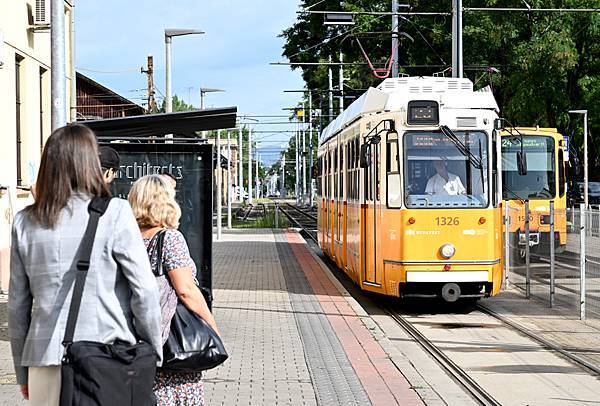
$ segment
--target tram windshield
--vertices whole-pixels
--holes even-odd
[[[526,157],[527,175],[520,175],[518,171],[517,158],[517,152],[521,152],[521,136],[502,136],[502,165],[503,183],[506,187],[504,199],[514,199],[516,194],[520,199],[548,199],[554,197],[556,193],[554,154],[554,138],[546,136],[536,136],[524,135],[523,140],[523,150]]]
[[[406,206],[410,208],[444,208],[487,207],[489,202],[488,167],[488,138],[485,132],[477,131],[459,131],[452,133],[457,137],[454,141],[441,132],[407,132],[404,137]],[[472,154],[471,159],[468,152]]]

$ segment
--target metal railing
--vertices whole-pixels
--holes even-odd
[[[540,225],[542,215],[538,213],[531,213],[529,201],[525,201],[522,224],[514,230],[510,230],[510,218],[518,219],[520,215],[510,212],[518,209],[505,204],[503,213],[505,228],[505,270],[504,287],[512,286],[522,289],[527,298],[533,297],[546,301],[550,307],[561,307],[579,315],[580,319],[593,318],[600,318],[600,208],[596,207],[585,208],[583,204],[567,208],[564,217],[562,212],[557,212],[553,201],[543,209],[544,225]],[[564,226],[566,219],[566,230]]]

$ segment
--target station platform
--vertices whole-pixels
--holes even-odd
[[[361,315],[358,306],[306,244],[301,235],[292,230],[245,230],[224,231],[222,240],[214,243],[214,312],[231,358],[225,364],[205,374],[206,404],[212,405],[424,405],[422,398],[391,359],[363,320],[367,315]]]

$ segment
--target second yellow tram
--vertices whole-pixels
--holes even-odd
[[[496,294],[500,290],[502,278],[502,240],[500,150],[499,132],[494,129],[499,107],[490,91],[474,91],[472,82],[467,79],[429,77],[386,79],[378,88],[370,88],[322,132],[318,153],[318,238],[321,249],[364,290],[392,296],[411,297],[441,297],[450,302],[463,298],[480,298]]]
[[[504,198],[509,209],[509,230],[511,238],[510,245],[518,250],[517,259],[524,260],[526,243],[525,222],[525,201],[529,201],[529,239],[530,251],[535,255],[550,255],[550,244],[554,244],[556,253],[564,252],[567,244],[566,187],[566,170],[568,162],[565,139],[555,128],[536,128],[518,127],[502,133],[502,162]],[[526,167],[525,173],[519,173],[517,165],[517,153],[524,152]],[[550,235],[550,201],[554,201],[554,235]]]

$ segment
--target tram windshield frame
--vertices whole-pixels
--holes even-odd
[[[474,156],[481,159],[481,166],[477,167],[465,152],[460,150],[459,146],[441,131],[408,131],[404,133],[403,139],[405,204],[407,208],[415,209],[426,208],[454,209],[459,208],[486,208],[490,206],[489,143],[489,134],[482,130],[460,131],[453,132],[461,144]]]
[[[537,200],[547,200],[557,197],[556,176],[556,155],[555,140],[552,136],[542,135],[524,135],[522,136],[503,136],[501,145],[502,153],[502,181],[506,188],[503,198],[507,200],[513,199],[515,194],[522,199]],[[527,174],[521,175],[518,171],[516,153],[521,151],[521,138],[523,142],[523,151],[526,157]],[[505,193],[510,189],[510,194]]]

